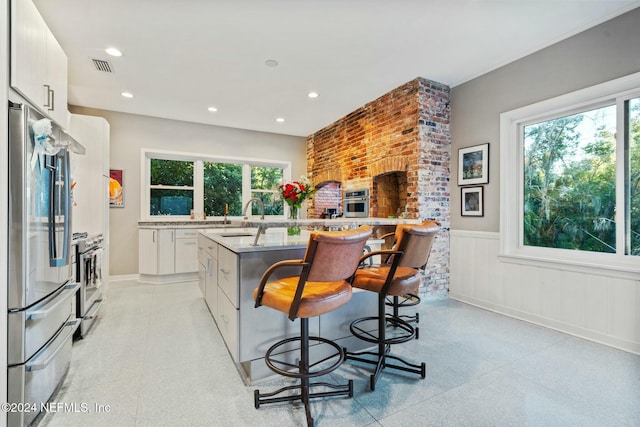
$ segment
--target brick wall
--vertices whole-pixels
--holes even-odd
[[[425,290],[431,292],[445,291],[448,286],[449,268],[449,242],[450,202],[449,191],[450,135],[449,127],[450,113],[449,99],[451,90],[448,86],[421,78],[417,78],[393,90],[313,134],[307,138],[307,175],[316,185],[333,177],[339,177],[343,190],[367,188],[374,194],[374,178],[389,174],[401,173],[401,182],[406,175],[406,194],[402,202],[409,218],[436,219],[441,223],[442,230],[435,242],[429,261]],[[325,207],[309,205],[308,217],[319,217]]]

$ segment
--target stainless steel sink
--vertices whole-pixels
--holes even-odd
[[[255,234],[254,233],[242,232],[237,232],[235,233],[223,233],[219,235],[222,237],[244,237],[255,236]]]

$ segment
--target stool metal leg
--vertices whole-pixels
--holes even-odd
[[[286,386],[269,393],[260,393],[259,389],[254,390],[254,405],[257,410],[263,404],[291,401],[301,401],[304,406],[308,426],[313,427],[315,421],[311,415],[309,400],[313,398],[337,396],[344,396],[353,397],[353,380],[344,385],[339,385],[322,382],[310,382],[310,378],[326,374],[338,368],[345,359],[345,351],[335,343],[325,338],[309,336],[309,324],[307,318],[300,318],[301,331],[299,337],[284,339],[273,345],[267,352],[265,356],[265,361],[270,369],[279,374],[290,377],[300,378],[300,383],[296,385]],[[286,369],[294,366],[283,361],[276,360],[272,355],[276,350],[293,341],[300,341],[300,358],[297,372],[292,372]],[[311,340],[332,346],[337,352],[314,363],[310,363],[310,349],[309,344]],[[312,371],[313,367],[335,357],[339,358],[332,365],[324,369]],[[328,388],[332,391],[311,392],[310,388],[319,386]],[[289,395],[290,390],[299,390],[298,394]]]
[[[389,368],[411,373],[419,374],[422,380],[426,377],[426,366],[424,362],[420,364],[413,364],[399,357],[390,354],[391,344],[396,344],[408,341],[414,338],[415,334],[415,329],[406,321],[394,316],[385,314],[385,308],[386,298],[379,294],[378,301],[378,310],[379,316],[358,319],[351,323],[350,328],[353,335],[368,342],[377,343],[377,352],[364,351],[362,352],[348,352],[346,356],[347,360],[352,360],[375,365],[375,370],[370,379],[370,390],[374,391],[378,379],[380,375],[385,368]],[[358,325],[364,321],[377,319],[378,331],[377,336],[375,336]],[[386,330],[388,323],[405,333],[396,337],[387,337]],[[397,361],[403,365],[388,363],[392,361]],[[373,359],[362,357],[364,356],[373,356]]]

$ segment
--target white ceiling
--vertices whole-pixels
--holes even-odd
[[[453,87],[639,6],[640,1],[622,0],[55,0],[34,0],[69,59],[69,104],[202,123],[293,135],[307,136],[402,84],[419,76]],[[96,70],[90,58],[107,59],[115,71],[111,74]],[[108,47],[117,47],[125,53],[121,58],[109,57],[103,50]],[[266,67],[265,60],[277,59],[279,67]],[[313,90],[321,95],[316,99],[308,99],[307,93]],[[136,96],[126,100],[120,95],[125,90]],[[207,112],[209,106],[218,107],[218,113]],[[285,117],[285,123],[276,123],[276,117]]]

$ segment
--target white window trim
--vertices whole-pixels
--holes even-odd
[[[189,219],[189,216],[172,215],[168,216],[152,216],[149,211],[150,201],[150,188],[148,184],[150,179],[150,158],[173,160],[195,161],[194,186],[189,188],[194,190],[194,212],[203,212],[204,188],[202,184],[204,180],[203,171],[203,162],[235,163],[243,165],[242,205],[244,207],[251,197],[250,172],[250,166],[283,167],[283,180],[288,183],[291,179],[291,162],[287,161],[241,157],[221,156],[208,154],[183,152],[142,148],[140,158],[140,221],[156,221],[160,222],[173,221],[181,221]],[[224,217],[208,217],[213,220],[219,220]]]
[[[500,186],[500,231],[501,260],[520,264],[553,266],[559,268],[585,272],[612,271],[635,278],[640,271],[640,257],[616,254],[596,253],[585,251],[524,246],[522,240],[523,202],[522,185],[523,149],[520,135],[523,124],[543,120],[547,117],[559,115],[608,101],[617,105],[618,130],[624,118],[620,112],[624,105],[620,99],[637,97],[640,93],[640,72],[627,76],[554,98],[506,112],[500,115],[500,163],[501,167]],[[622,168],[618,168],[617,181],[617,206],[621,206],[624,199],[624,178]],[[616,246],[620,248],[624,241],[624,227],[617,226]],[[624,157],[622,150],[617,150],[617,163],[622,164]],[[618,131],[617,146],[624,136]]]

